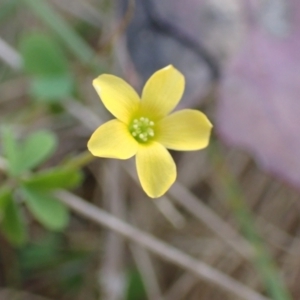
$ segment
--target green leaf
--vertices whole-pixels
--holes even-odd
[[[25,0],[25,2],[28,6],[48,27],[54,31],[69,48],[81,63],[86,64],[92,64],[95,54],[93,50],[73,29],[65,20],[65,19],[58,14],[46,1],[40,0],[39,1],[33,0]]]
[[[31,93],[36,97],[44,101],[53,102],[57,101],[71,94],[73,89],[73,77],[69,71],[68,62],[58,43],[53,39],[43,33],[32,33],[24,36],[21,41],[20,46],[20,50],[23,58],[25,71],[31,75]]]
[[[30,75],[37,76],[55,76],[68,73],[68,64],[66,59],[61,49],[55,40],[48,36],[44,33],[30,33],[22,37],[20,45],[20,51],[23,58],[24,64],[24,68]]]
[[[2,145],[4,154],[7,159],[8,163],[8,171],[10,175],[15,176],[19,174],[20,168],[20,156],[21,152],[19,152],[20,147],[19,146],[15,138],[14,133],[12,129],[8,127],[3,127],[2,130]]]
[[[57,146],[57,140],[54,134],[50,132],[45,130],[41,130],[34,133],[29,136],[23,143],[23,145],[17,142],[11,129],[12,128],[4,127],[2,130],[2,138],[3,150],[4,154],[7,159],[8,163],[8,170],[11,175],[14,176],[20,175],[23,172],[37,166],[43,162],[51,156],[54,152]]]
[[[1,220],[1,215],[3,215],[6,207],[10,200],[12,196],[12,192],[10,188],[6,186],[0,188],[0,218]]]
[[[9,241],[13,244],[17,246],[21,246],[22,245],[26,242],[27,238],[27,234],[26,230],[25,223],[22,218],[22,216],[18,206],[15,203],[13,199],[11,193],[10,196],[4,210],[4,214],[1,226],[3,232]]]
[[[127,279],[128,280],[127,287],[127,294],[125,299],[128,300],[133,300],[146,299],[147,297],[145,290],[144,284],[142,278],[140,274],[137,270],[134,269],[129,271]]]
[[[35,174],[31,177],[23,181],[26,187],[42,190],[65,189],[74,188],[80,183],[82,178],[81,173],[77,170],[66,168],[60,167],[40,172]]]
[[[62,251],[63,248],[63,240],[61,234],[51,232],[47,232],[35,239],[33,243],[29,243],[19,252],[20,264],[20,268],[26,272],[30,272],[35,271],[38,269],[43,269],[48,268],[54,265],[61,263],[63,256],[66,252]],[[70,255],[67,254],[69,259]]]
[[[0,21],[1,23],[4,22],[10,18],[12,18],[14,15],[17,7],[19,3],[18,4],[18,0],[8,0],[10,1],[6,1],[6,3],[3,3],[3,0],[1,4],[0,15]]]
[[[51,230],[56,230],[58,231],[63,229],[67,226],[69,219],[69,214],[68,210],[65,205],[57,200],[51,193],[32,188],[23,185],[22,191],[24,198],[28,208],[37,220],[47,228]]]
[[[57,146],[57,140],[54,134],[48,131],[44,130],[39,131],[34,133],[27,137],[25,141],[22,146],[22,153],[19,169],[22,172],[33,168],[37,166],[49,158],[54,152]]]
[[[61,98],[65,98],[71,94],[74,84],[73,79],[70,74],[65,74],[53,77],[47,76],[39,77],[32,79],[30,89],[32,95],[42,101],[51,103],[60,102]]]

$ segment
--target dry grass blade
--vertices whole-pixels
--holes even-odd
[[[170,201],[168,197],[162,196],[164,197],[161,197],[155,201],[154,202],[157,208],[163,215],[175,228],[179,229],[184,227],[186,223],[186,221],[184,217],[175,206],[172,201]]]
[[[171,287],[167,292],[165,295],[165,299],[168,300],[182,300],[194,286],[198,283],[198,279],[193,275],[189,273],[184,273]]]
[[[180,183],[176,182],[170,190],[169,195],[179,204],[189,211],[190,213],[203,222],[216,234],[225,242],[238,252],[239,254],[248,259],[253,256],[253,251],[251,245],[231,227],[216,214],[211,210],[199,199],[183,186]]]
[[[18,52],[17,52],[9,45],[2,39],[0,37],[0,58],[13,69],[16,70],[20,70],[22,63],[21,57],[20,56]]]
[[[141,247],[133,243],[129,246],[136,264],[139,271],[142,276],[146,291],[149,300],[164,300],[164,299],[161,293],[159,285],[157,281],[156,275],[154,269],[152,265],[151,259],[149,255],[146,250]]]
[[[98,10],[89,3],[86,1],[78,1],[71,0],[73,1],[66,0],[60,1],[62,0],[52,0],[53,3],[61,9],[74,16],[100,29],[103,25],[102,21],[104,16]]]
[[[106,236],[105,241],[103,246],[104,252],[102,259],[102,265],[99,271],[100,290],[102,293],[102,299],[113,300],[122,300],[125,293],[126,285],[126,278],[124,270],[125,262],[125,243],[123,237],[113,232],[109,231]],[[123,191],[124,187],[122,176],[117,163],[114,161],[108,161],[104,169],[103,199],[105,208],[113,215],[121,219],[125,219],[126,215],[126,210]],[[117,184],[118,190],[113,186]]]
[[[64,191],[60,191],[55,195],[71,209],[75,211],[79,214],[98,224],[105,226],[119,233],[163,258],[191,272],[201,279],[213,283],[223,289],[245,300],[264,300],[269,299],[262,295],[215,269],[204,263],[155,238],[151,235],[133,227],[125,222],[94,206],[88,203],[79,197],[68,192]]]

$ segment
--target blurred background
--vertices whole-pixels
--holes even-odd
[[[283,300],[300,299],[300,204],[299,200],[300,174],[300,3],[296,0],[118,0],[0,0],[0,300],[51,300],[92,300],[96,299],[115,300],[259,300],[268,299]],[[171,152],[179,168],[177,181],[166,195],[156,200],[149,199],[140,188],[132,163],[108,159],[92,158],[87,152],[86,144],[91,134],[99,125],[112,118],[104,108],[92,86],[92,79],[103,73],[110,73],[123,78],[139,91],[151,74],[171,63],[186,76],[186,90],[179,107],[197,108],[207,114],[214,125],[211,143],[205,150],[185,153]],[[89,204],[96,213],[101,209],[141,231],[134,241],[125,239],[122,222],[113,229],[103,220],[98,222],[84,212],[84,208],[73,208],[76,201]],[[163,242],[167,253],[160,249],[154,255],[149,247],[143,248],[142,236],[147,233]],[[174,247],[184,255],[177,261],[171,254]]]

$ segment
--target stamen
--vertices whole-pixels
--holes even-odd
[[[149,131],[149,134],[152,138],[154,136],[154,132],[153,131]]]
[[[132,123],[131,124],[129,129],[133,137],[139,142],[146,142],[150,139],[154,137],[154,134],[155,136],[153,125],[154,127],[154,122],[149,119],[150,118],[145,117],[141,117],[138,119],[134,119]]]

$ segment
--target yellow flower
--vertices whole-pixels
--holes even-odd
[[[169,114],[176,106],[180,100],[184,91],[185,81],[183,75],[171,65],[169,65],[153,74],[147,82],[143,90],[141,99],[132,87],[123,80],[113,75],[103,74],[94,80],[93,84],[104,105],[116,118],[100,126],[92,135],[88,143],[88,149],[94,156],[121,159],[128,159],[136,155],[136,165],[138,174],[142,187],[149,197],[156,198],[162,196],[176,180],[176,166],[173,159],[167,149],[191,151],[205,148],[208,144],[212,125],[204,114],[196,110],[186,109]]]

